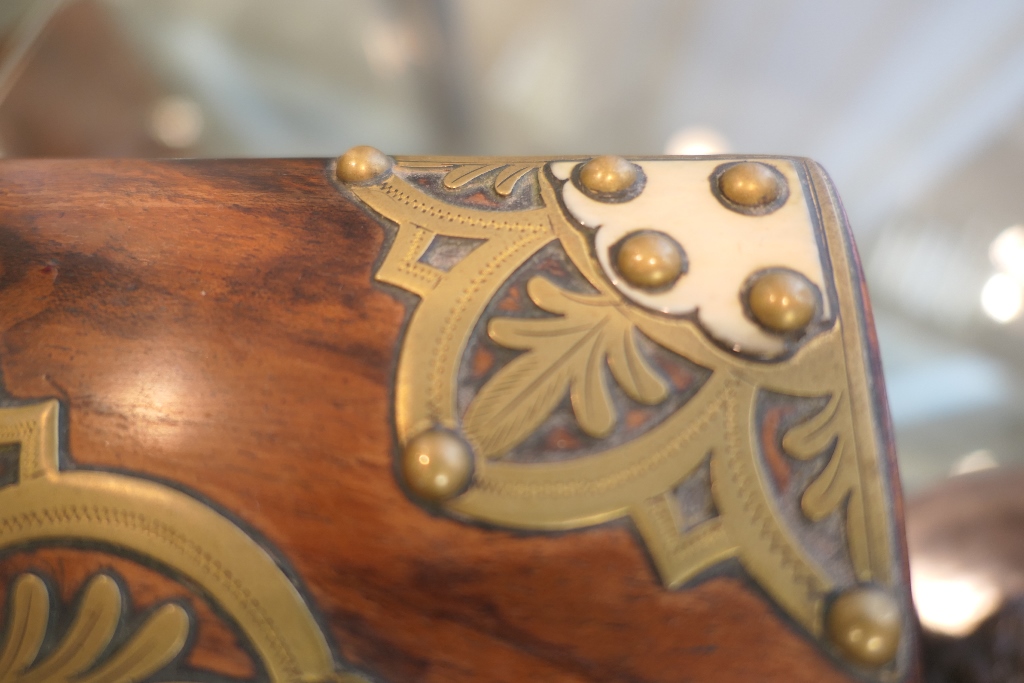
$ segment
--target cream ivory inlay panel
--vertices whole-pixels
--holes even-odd
[[[650,309],[671,314],[686,314],[696,311],[701,323],[713,337],[740,352],[771,356],[781,354],[785,349],[784,340],[763,330],[744,313],[742,291],[752,273],[769,268],[789,268],[806,276],[822,292],[823,316],[831,314],[824,284],[822,260],[808,203],[797,171],[789,161],[774,159],[768,162],[786,178],[790,197],[779,209],[766,215],[746,215],[726,208],[710,191],[710,177],[722,160],[665,160],[636,162],[646,174],[646,186],[636,198],[620,203],[600,202],[585,195],[571,182],[564,183],[561,195],[567,210],[581,224],[594,230],[596,255],[605,275],[629,299]],[[639,230],[657,230],[671,235],[685,251],[689,270],[666,291],[650,292],[629,285],[612,266],[610,251],[623,237]],[[552,172],[560,179],[569,179],[576,162],[552,163]]]

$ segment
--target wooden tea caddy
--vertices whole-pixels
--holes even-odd
[[[837,196],[821,168],[806,159],[779,157],[396,158],[359,146],[337,160],[191,161],[0,161],[0,445],[0,593],[6,615],[0,641],[0,682],[264,681],[268,683],[606,681],[915,681],[917,672],[899,489],[872,320],[855,251]]]

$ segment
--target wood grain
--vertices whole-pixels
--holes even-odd
[[[680,592],[664,590],[627,522],[553,536],[493,530],[438,517],[410,502],[396,483],[390,415],[391,372],[406,307],[389,291],[371,284],[372,269],[383,243],[383,230],[331,183],[324,160],[276,160],[255,162],[7,161],[0,163],[0,298],[19,310],[1,315],[0,356],[7,392],[18,398],[60,397],[66,413],[68,466],[126,470],[174,483],[227,511],[282,557],[324,621],[340,655],[378,681],[444,683],[547,681],[762,681],[813,682],[850,680],[818,646],[802,635],[732,566]],[[150,582],[140,580],[131,589],[140,604],[157,599]],[[220,666],[245,667],[243,651],[226,648]],[[11,575],[14,559],[0,557],[0,577]],[[41,553],[35,565],[53,564]]]

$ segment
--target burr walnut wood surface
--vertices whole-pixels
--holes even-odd
[[[562,681],[851,681],[836,662],[795,629],[733,565],[681,590],[665,590],[626,521],[572,533],[539,535],[490,529],[439,517],[410,501],[396,482],[390,408],[395,353],[407,307],[393,292],[370,282],[385,237],[381,228],[334,185],[324,160],[263,161],[5,161],[0,166],[0,356],[6,393],[18,399],[54,397],[62,401],[63,468],[101,468],[141,474],[182,488],[230,515],[280,559],[321,620],[337,654],[373,680],[396,682]],[[71,601],[89,573],[102,569],[120,576],[136,610],[170,596],[190,603],[199,627],[190,657],[219,673],[246,678],[259,672],[224,616],[185,585],[139,558],[117,556],[113,550],[59,546],[15,551],[0,557],[0,581],[31,568],[52,578],[63,601]]]

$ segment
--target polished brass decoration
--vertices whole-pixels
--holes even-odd
[[[617,418],[603,370],[606,361],[616,382],[634,400],[651,406],[667,398],[668,387],[638,350],[635,338],[635,325],[607,295],[584,295],[562,290],[542,277],[535,277],[528,284],[529,297],[542,309],[560,316],[551,318],[496,318],[489,324],[489,335],[501,346],[526,351],[503,368],[482,388],[468,408],[462,423],[467,436],[485,458],[499,457],[526,438],[548,417],[568,391],[577,421],[583,431],[594,437],[606,437],[615,426]]]
[[[363,145],[354,147],[345,152],[338,160],[335,173],[338,180],[348,183],[363,183],[374,180],[390,172],[393,163],[389,156],[370,146]]]
[[[896,601],[886,592],[875,587],[864,586],[851,589],[836,598],[829,608],[826,620],[826,628],[830,640],[846,657],[859,664],[869,667],[879,667],[889,663],[897,654],[903,626],[903,619]]]
[[[780,175],[778,171],[768,164],[760,162],[748,161],[721,166],[719,172],[713,182],[724,205],[737,211],[759,215],[775,210],[787,200],[788,192],[785,178]]]
[[[260,659],[272,683],[332,683],[363,680],[350,674],[337,672],[329,645],[308,605],[271,555],[233,522],[192,497],[165,485],[120,473],[86,470],[60,471],[58,455],[58,402],[50,401],[0,409],[0,444],[20,444],[18,482],[0,489],[0,550],[69,540],[123,550],[169,568],[203,589],[213,602],[234,620]],[[22,667],[32,662],[31,644],[45,624],[37,578],[24,578],[15,585],[13,599],[25,618],[10,620],[5,635],[4,663],[11,656]],[[138,645],[132,652],[132,667],[160,661],[184,636],[187,624],[180,607],[168,606],[157,611],[137,633]],[[113,599],[109,579],[96,579],[87,593],[109,613]],[[96,648],[69,636],[65,642],[69,657],[88,659]],[[0,679],[23,683],[59,680],[57,668],[50,677],[38,678],[31,668],[23,677]],[[9,676],[20,670],[10,662]],[[83,638],[101,638],[100,630]],[[53,666],[43,660],[38,668]]]
[[[599,197],[608,195],[613,196],[627,192],[636,185],[640,177],[640,172],[637,166],[622,157],[610,155],[596,157],[583,164],[579,171],[579,180],[581,185],[591,193]]]
[[[402,470],[407,484],[412,492],[422,499],[435,502],[449,499],[460,493],[466,488],[473,471],[473,457],[466,443],[453,433],[439,429],[432,429],[417,436],[409,441],[404,450],[402,461]]]
[[[747,295],[747,303],[752,316],[757,322],[770,331],[782,334],[799,332],[805,329],[813,320],[817,311],[817,298],[816,287],[802,275],[790,270],[777,269],[757,274],[753,279]]]
[[[115,580],[104,574],[95,575],[86,586],[74,618],[54,649],[44,656],[39,656],[50,618],[50,594],[45,584],[37,575],[21,574],[12,584],[9,597],[9,625],[0,649],[0,683],[136,683],[159,671],[180,653],[186,642],[190,626],[189,616],[181,606],[173,603],[164,604],[151,613],[114,652],[106,652],[122,619],[122,593]]]
[[[376,184],[347,187],[358,199],[397,230],[375,278],[416,295],[398,361],[395,390],[395,428],[402,449],[427,430],[443,429],[465,438],[476,458],[472,481],[464,492],[442,503],[442,508],[458,516],[518,529],[561,530],[584,527],[627,516],[634,519],[666,587],[678,587],[721,561],[734,558],[794,620],[815,636],[822,636],[827,596],[860,581],[887,586],[898,580],[877,423],[864,351],[865,322],[843,229],[835,212],[810,208],[835,277],[833,297],[840,314],[807,335],[789,356],[768,363],[722,348],[690,318],[666,316],[630,303],[606,278],[595,260],[587,231],[572,220],[560,202],[561,185],[548,164],[532,161],[536,174],[529,176],[535,203],[512,210],[471,206],[427,191],[409,179],[433,169],[447,178],[494,172],[501,160],[466,160],[463,171],[454,159],[398,159],[393,174]],[[807,548],[780,507],[760,451],[755,412],[759,397],[768,394],[819,400],[823,409],[785,434],[786,457],[821,462],[821,469],[801,494],[799,507],[808,524],[842,515],[848,560],[844,570],[824,561]],[[640,406],[668,407],[674,391],[651,357],[651,347],[694,364],[710,374],[693,396],[632,438],[612,440],[624,421],[616,394]],[[523,462],[511,457],[554,413],[567,410],[582,435],[598,445],[578,456]],[[672,491],[709,460],[715,517],[690,523],[680,518]],[[510,355],[475,386],[461,379],[465,360],[484,337]],[[444,272],[421,261],[433,239],[468,238],[480,244]],[[507,315],[495,304],[513,275],[526,282],[526,294],[536,314]],[[528,266],[531,259],[556,249],[576,272],[577,283]],[[829,188],[818,168],[785,159],[806,177],[808,197],[828,199]]]
[[[521,179],[535,167],[529,163],[512,163],[510,164],[487,164],[472,166],[468,168],[460,166],[446,175],[443,181],[445,186],[450,189],[456,189],[468,184],[493,171],[497,171],[493,183],[496,193],[502,196],[507,196],[511,194]]]
[[[646,290],[658,290],[672,285],[685,272],[686,262],[682,249],[674,239],[662,232],[650,230],[644,230],[632,234],[623,239],[617,246],[615,259],[617,270],[629,284]]]
[[[452,161],[442,158],[433,158],[417,160],[411,159],[403,160],[403,166],[412,169],[430,169],[445,168],[446,172],[442,181],[445,188],[453,190],[460,190],[481,182],[486,178],[491,178],[489,186],[502,198],[512,195],[532,171],[536,171],[542,163],[540,159],[525,157],[512,160],[504,159],[500,161],[465,164],[462,160]]]

